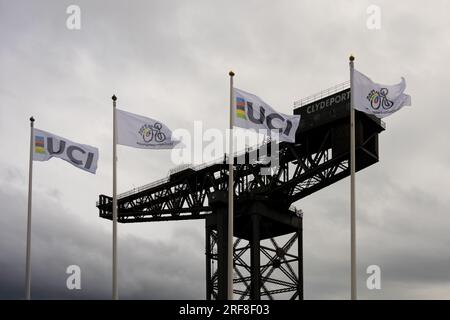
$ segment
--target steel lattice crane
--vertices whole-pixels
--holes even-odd
[[[298,102],[294,114],[301,114],[301,123],[296,135],[296,143],[279,143],[276,148],[268,141],[266,148],[277,153],[279,162],[270,175],[261,175],[261,168],[272,164],[249,163],[248,159],[259,158],[260,149],[251,149],[234,157],[235,165],[235,178],[234,263],[234,293],[241,299],[273,299],[276,294],[288,294],[290,299],[303,299],[302,212],[291,206],[297,201],[344,178],[349,175],[350,139],[349,133],[350,89],[346,83]],[[122,194],[118,196],[118,222],[129,223],[205,219],[206,283],[206,299],[226,299],[227,210],[228,166],[223,160],[196,167],[186,167],[172,171],[168,177]],[[356,111],[356,170],[358,171],[378,162],[378,134],[386,128],[380,119]],[[101,194],[97,203],[100,217],[112,220],[112,197]],[[289,235],[284,244],[278,244],[277,236]]]

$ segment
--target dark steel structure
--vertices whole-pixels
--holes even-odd
[[[279,143],[277,153],[279,162],[270,175],[262,175],[259,169],[272,164],[250,163],[241,159],[260,155],[260,149],[253,149],[234,157],[235,164],[235,205],[234,235],[236,239],[234,246],[234,293],[241,299],[273,299],[275,295],[283,294],[286,299],[303,299],[302,218],[302,212],[290,206],[295,202],[348,176],[349,172],[349,125],[350,89],[344,87],[331,88],[326,92],[303,100],[293,113],[301,115],[301,124],[296,136],[296,143]],[[225,160],[197,167],[185,167],[179,172],[174,171],[166,178],[118,196],[118,222],[131,223],[182,220],[205,219],[206,287],[206,299],[226,299],[227,274],[226,270],[227,252],[227,211],[228,167]],[[378,134],[385,129],[383,121],[356,111],[356,170],[358,171],[378,162]],[[112,198],[101,194],[97,204],[101,218],[112,219]],[[284,244],[280,245],[276,237],[283,236]],[[268,142],[269,153],[273,143]]]

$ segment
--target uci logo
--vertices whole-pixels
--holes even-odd
[[[393,105],[395,103],[387,98],[388,90],[387,88],[381,88],[380,91],[371,90],[371,91],[367,97],[367,99],[370,103],[372,108],[376,110],[380,108],[381,105],[383,109],[387,110],[391,108]]]
[[[142,137],[144,141],[144,142],[148,143],[154,140],[159,143],[164,141],[166,139],[166,135],[162,132],[161,131],[162,127],[161,123],[156,122],[154,125],[145,124],[140,128],[139,133]]]
[[[87,170],[91,169],[92,164],[94,159],[94,153],[84,150],[81,146],[77,145],[70,145],[67,141],[63,140],[59,140],[59,145],[56,150],[54,140],[52,137],[47,137],[47,150],[50,156],[56,156],[65,154],[72,163],[77,166],[82,166]]]
[[[279,114],[274,112],[266,115],[266,109],[262,106],[259,107],[259,114],[255,116],[255,112],[253,107],[253,103],[249,101],[246,101],[247,108],[247,112],[248,120],[254,123],[259,125],[264,124],[271,130],[278,130],[280,134],[289,136],[291,130],[293,125],[290,120],[285,118]]]

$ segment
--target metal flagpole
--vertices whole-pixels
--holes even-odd
[[[357,283],[356,260],[356,218],[355,187],[355,170],[356,166],[355,137],[355,113],[353,104],[354,98],[354,86],[353,82],[354,66],[354,56],[351,55],[349,58],[350,72],[350,92],[351,90],[350,99],[350,154],[351,185],[350,189],[351,193],[351,299],[356,301],[357,297]]]
[[[32,182],[33,160],[33,152],[34,130],[34,123],[35,119],[32,117],[30,117],[30,144],[29,167],[29,175],[28,198],[28,206],[27,229],[27,237],[26,260],[26,299],[29,300],[31,299],[31,225],[32,219],[31,221],[32,215]]]
[[[116,152],[117,134],[116,106],[117,97],[114,95],[112,96],[113,104],[113,201],[112,205],[113,221],[113,265],[112,271],[113,275],[112,284],[112,289],[113,291],[112,296],[113,300],[118,300],[118,295],[117,272],[117,178],[116,174],[117,168],[117,156]]]
[[[234,72],[230,70],[229,74],[230,78],[230,116],[229,120],[230,122],[229,145],[229,169],[228,192],[228,243],[227,266],[227,279],[228,283],[227,288],[227,296],[228,300],[233,300],[233,262],[234,258],[233,241],[233,208],[234,200],[233,202],[234,194],[234,172],[233,139],[233,113],[234,109],[233,88],[233,82]]]

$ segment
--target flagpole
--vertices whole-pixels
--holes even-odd
[[[230,115],[229,122],[230,126],[229,141],[229,164],[228,197],[228,243],[227,266],[227,279],[228,283],[227,288],[227,296],[228,300],[233,300],[233,262],[234,258],[233,241],[233,217],[234,180],[234,171],[233,140],[233,124],[234,126],[233,117],[234,106],[233,91],[233,82],[234,72],[230,70],[229,74],[230,78]]]
[[[116,103],[117,98],[114,94],[112,97],[113,103],[113,201],[112,205],[113,221],[113,253],[112,284],[112,296],[113,300],[118,300],[119,296],[118,295],[117,270],[117,177],[116,173],[117,169],[117,156],[116,152],[117,136]]]
[[[353,83],[354,65],[354,56],[351,55],[349,58],[350,74],[350,153],[351,151],[350,158],[351,184],[350,190],[351,192],[351,299],[356,301],[357,297],[357,282],[356,259],[356,218],[355,187],[355,174],[356,162],[355,139],[355,113],[353,104],[354,98],[354,87]]]
[[[34,123],[35,119],[32,117],[30,117],[30,144],[29,167],[29,175],[28,198],[28,206],[27,229],[27,237],[26,260],[26,300],[31,300],[31,233],[32,211],[32,182],[33,160],[33,145]]]

